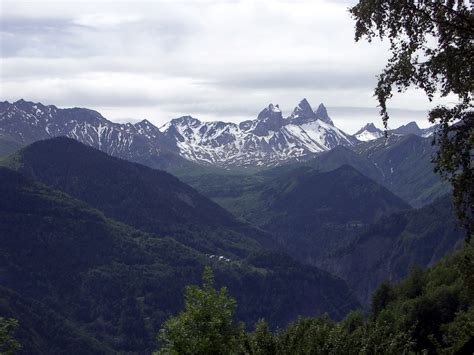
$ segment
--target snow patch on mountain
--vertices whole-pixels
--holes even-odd
[[[61,136],[72,138],[114,156],[133,161],[142,161],[142,158],[149,156],[158,156],[170,150],[164,142],[165,138],[159,129],[146,120],[133,124],[129,123],[125,124],[114,123],[106,119],[98,112],[83,108],[76,108],[60,109],[54,106],[45,106],[39,103],[34,103],[23,100],[19,100],[13,103],[5,102],[0,102],[0,134],[7,135],[20,143],[25,145],[40,140]]]
[[[369,141],[377,139],[383,137],[384,135],[383,131],[379,129],[372,123],[367,123],[367,124],[354,134],[354,137],[358,139],[360,141]]]
[[[319,119],[307,100],[303,99],[295,108],[288,118],[283,118],[281,110],[278,105],[271,104],[260,112],[256,119],[244,121],[239,124],[218,121],[212,122],[202,122],[190,116],[186,116],[176,119],[161,127],[161,131],[167,138],[176,142],[180,155],[189,160],[201,163],[225,167],[234,166],[273,166],[285,161],[302,158],[307,155],[323,152],[331,149],[338,145],[352,146],[357,143],[356,139],[337,128],[331,123],[325,122]]]

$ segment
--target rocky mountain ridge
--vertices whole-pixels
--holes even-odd
[[[233,166],[273,166],[285,161],[301,159],[309,155],[330,150],[338,145],[353,146],[358,143],[356,139],[334,126],[323,103],[315,111],[304,98],[288,117],[284,118],[278,105],[270,104],[260,112],[255,120],[249,120],[239,123],[225,123],[220,121],[210,122],[203,122],[190,116],[186,116],[173,120],[161,127],[161,131],[168,139],[176,142],[180,155],[191,161],[224,167]]]
[[[388,135],[397,136],[403,136],[412,134],[421,137],[425,138],[430,137],[435,133],[439,126],[440,125],[434,125],[427,128],[421,129],[415,121],[411,121],[405,125],[403,125],[395,129],[388,131]],[[353,135],[354,137],[363,142],[374,140],[380,138],[384,136],[384,131],[378,128],[372,123],[368,123]]]
[[[337,146],[354,147],[361,141],[372,140],[383,136],[383,132],[371,124],[366,126],[354,136],[347,134],[335,126],[323,103],[314,109],[307,100],[303,98],[288,117],[284,117],[278,105],[270,104],[261,111],[255,119],[236,123],[227,123],[222,121],[204,122],[190,116],[176,118],[159,128],[147,120],[143,120],[137,123],[120,124],[109,121],[96,111],[83,108],[70,108],[62,109],[55,106],[19,100],[13,103],[0,102],[0,152],[4,155],[33,142],[59,136],[66,136],[103,151],[113,156],[166,170],[178,167],[209,166],[226,169],[246,167],[269,167],[292,161],[305,160],[317,154],[328,151]],[[415,123],[393,130],[394,134],[412,134],[417,127],[415,134],[423,136],[430,134],[430,129],[422,130]]]

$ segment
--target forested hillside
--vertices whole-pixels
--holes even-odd
[[[234,322],[232,317],[235,305],[231,295],[227,295],[226,290],[215,291],[208,271],[204,275],[203,288],[189,287],[186,292],[186,307],[179,315],[168,320],[160,334],[161,344],[160,354],[179,353],[192,353],[195,348],[198,353],[221,353],[226,349],[237,354],[397,354],[405,353],[442,354],[472,354],[474,338],[474,248],[467,244],[462,250],[444,259],[432,268],[426,270],[414,269],[406,280],[398,284],[384,283],[377,290],[372,298],[370,312],[352,311],[341,322],[336,322],[327,317],[315,318],[300,318],[283,329],[272,331],[263,319],[256,324],[254,332],[246,332]],[[204,326],[203,319],[212,319],[212,326]]]
[[[154,335],[164,320],[182,306],[181,294],[185,285],[197,282],[205,264],[215,268],[218,284],[227,284],[240,302],[238,317],[250,324],[263,316],[274,326],[283,326],[300,314],[315,315],[327,313],[337,319],[359,305],[343,281],[313,267],[302,265],[286,256],[256,249],[246,258],[231,258],[201,253],[172,239],[149,234],[110,219],[88,205],[61,192],[53,190],[12,170],[0,167],[0,236],[2,294],[1,311],[3,316],[16,319],[20,322],[19,339],[26,353],[45,353],[52,349],[62,350],[77,346],[91,352],[109,349],[115,351],[149,351],[156,346]],[[50,331],[42,332],[46,326]]]

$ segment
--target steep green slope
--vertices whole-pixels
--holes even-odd
[[[171,240],[146,237],[144,233],[107,219],[101,214],[81,202],[37,184],[12,171],[0,167],[0,243],[2,285],[19,293],[24,297],[36,300],[71,320],[72,325],[81,324],[82,330],[115,348],[126,349],[146,346],[150,342],[148,332],[143,329],[139,334],[128,334],[119,328],[124,312],[133,310],[125,302],[141,297],[140,307],[147,307],[144,314],[135,314],[137,322],[143,322],[146,317],[151,317],[159,323],[167,313],[179,306],[175,301],[184,285],[196,279],[205,258],[197,253]],[[18,310],[14,307],[13,314]]]
[[[11,137],[7,135],[3,134],[0,134],[0,158],[5,157],[13,153],[22,147],[24,146]]]
[[[383,281],[398,281],[408,275],[411,267],[416,266],[424,267],[431,266],[454,248],[456,244],[461,242],[463,236],[462,231],[456,229],[456,220],[453,214],[451,196],[446,196],[418,210],[412,210],[393,214],[380,220],[357,235],[349,245],[320,261],[317,265],[343,278],[355,291],[360,301],[367,305],[373,292]]]
[[[284,329],[272,334],[264,323],[260,323],[255,331],[247,336],[241,348],[250,349],[256,354],[268,353],[280,355],[291,354],[394,354],[473,354],[474,344],[474,249],[472,245],[466,245],[462,250],[446,258],[428,270],[415,269],[405,280],[398,284],[384,283],[376,292],[372,300],[372,306],[367,318],[360,312],[351,312],[342,322],[334,322],[327,318],[301,318]]]
[[[323,171],[331,171],[343,165],[350,165],[371,179],[383,185],[395,194],[415,207],[420,207],[429,203],[446,194],[449,190],[448,185],[442,182],[440,176],[433,172],[434,165],[431,161],[438,147],[432,145],[431,138],[423,138],[415,135],[399,136],[392,136],[387,139],[383,138],[372,141],[360,143],[353,150],[343,147],[337,147],[327,152],[317,155],[313,158],[297,164],[293,164],[279,167],[262,172],[258,175],[276,177],[283,172],[302,166],[308,166]]]
[[[415,207],[420,207],[433,201],[449,192],[449,186],[445,183],[443,183],[439,175],[433,172],[434,165],[431,161],[436,152],[437,147],[432,145],[431,138],[424,138],[413,135],[401,136],[391,136],[387,141],[384,138],[361,144],[356,147],[356,151],[364,157],[371,161],[380,171],[380,178],[376,180],[385,186],[397,195]]]
[[[349,165],[373,180],[377,181],[380,177],[380,172],[374,164],[365,157],[351,149],[343,146],[337,146],[329,151],[314,155],[312,157],[301,162],[286,164],[259,172],[257,175],[267,178],[274,178],[298,168],[303,167],[309,167],[314,168],[320,171],[329,171],[334,170],[344,165]]]
[[[441,180],[440,176],[433,172],[434,165],[430,162],[437,148],[431,144],[431,139],[410,135],[408,136],[390,136],[388,140],[383,138],[373,141],[360,143],[352,150],[345,147],[339,146],[329,151],[314,156],[302,162],[290,163],[252,174],[228,175],[221,174],[183,175],[182,179],[206,196],[214,200],[223,206],[231,209],[235,198],[248,191],[265,181],[269,181],[303,167],[310,167],[325,172],[334,170],[344,165],[350,165],[364,175],[382,185],[414,207],[420,207],[433,201],[449,192],[449,186]]]
[[[67,193],[83,201],[100,210],[110,217],[150,233],[170,236],[188,245],[208,253],[229,253],[242,256],[259,248],[258,240],[263,241],[267,238],[266,234],[236,220],[230,213],[168,173],[112,157],[104,153],[67,138],[57,138],[49,140],[36,142],[20,151],[8,159],[5,164],[44,183],[49,186]]]
[[[338,146],[338,147],[319,155],[312,159],[305,162],[305,164],[321,171],[329,171],[334,170],[344,165],[350,165],[361,173],[373,180],[379,182],[380,176],[379,168],[369,160],[363,156],[346,147]]]
[[[255,252],[247,259],[233,259],[228,261],[200,253],[171,239],[152,236],[107,218],[101,213],[82,202],[49,188],[6,168],[0,168],[0,278],[3,286],[0,302],[2,314],[19,319],[25,345],[33,347],[27,352],[47,352],[51,349],[66,349],[73,344],[81,344],[92,352],[110,348],[114,351],[149,351],[156,347],[154,336],[165,319],[181,307],[181,295],[185,285],[198,282],[204,265],[210,265],[215,269],[218,285],[226,284],[239,301],[238,318],[252,324],[260,317],[268,318],[273,326],[283,326],[300,315],[317,315],[328,312],[333,318],[340,318],[349,310],[357,306],[357,302],[343,281],[313,267],[304,266],[284,256],[272,253]],[[51,332],[45,333],[41,327],[51,327]]]
[[[387,285],[376,292],[373,301],[374,317],[380,322],[391,323],[391,327],[407,333],[411,339],[411,351],[419,353],[437,354],[441,353],[452,354],[472,354],[474,327],[474,250],[473,245],[467,245],[460,251],[446,258],[431,268],[424,271],[415,270],[404,280],[400,284],[393,286]]]
[[[321,173],[319,170],[302,168],[281,176],[264,185],[260,194],[262,203],[269,207],[268,212],[287,215],[293,218],[312,218],[304,222],[315,224],[314,218],[319,218],[337,223],[346,223],[351,220],[365,223],[373,221],[385,214],[389,214],[397,210],[409,208],[406,203],[383,187],[367,178],[350,166],[345,165],[335,170]]]
[[[322,268],[343,278],[355,291],[360,301],[366,305],[376,287],[386,279],[399,280],[407,275],[412,265],[429,266],[453,249],[462,234],[454,230],[455,222],[448,196],[421,209],[391,214],[409,207],[384,188],[366,178],[348,166],[332,169],[345,162],[360,168],[371,166],[369,160],[345,148],[340,148],[321,155],[307,163],[319,168],[324,172],[305,166],[288,170],[284,167],[275,168],[246,179],[233,177],[225,179],[235,186],[239,182],[241,187],[235,195],[230,195],[230,190],[219,188],[213,191],[201,182],[200,186],[213,194],[218,202],[236,214],[274,235],[279,246],[299,260]],[[378,221],[382,214],[391,215]],[[217,182],[225,180],[214,177]],[[403,160],[397,166],[405,164]],[[257,177],[263,178],[258,183]]]
[[[20,321],[20,325],[15,334],[15,338],[22,345],[22,351],[18,354],[44,354],[48,353],[57,354],[69,354],[78,353],[78,349],[85,354],[104,354],[113,352],[112,348],[92,337],[92,336],[81,330],[77,324],[65,318],[46,305],[33,299],[24,297],[17,293],[11,290],[0,286],[0,315]]]
[[[370,178],[376,181],[380,180],[381,175],[380,172],[373,163],[363,156],[344,146],[338,146],[329,151],[315,155],[310,159],[300,162],[287,163],[273,168],[267,169],[257,172],[244,174],[232,173],[225,174],[214,172],[209,172],[202,174],[188,174],[178,175],[181,179],[195,188],[203,194],[221,204],[226,205],[227,201],[231,205],[232,199],[240,197],[243,194],[253,190],[256,186],[282,176],[289,174],[293,171],[305,167],[309,167],[325,172],[337,169],[343,165],[349,165]]]
[[[258,185],[232,201],[228,206],[234,214],[271,233],[275,243],[296,258],[305,262],[313,263],[323,255],[347,243],[359,228],[375,221],[383,215],[410,208],[410,206],[378,184],[372,181],[349,166],[343,166],[331,172],[320,172],[311,168],[303,167],[281,175],[276,178]]]

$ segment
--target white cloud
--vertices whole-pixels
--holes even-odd
[[[143,17],[139,15],[128,14],[106,14],[101,13],[97,14],[91,14],[79,15],[72,23],[82,26],[90,27],[94,28],[103,29],[125,25],[132,23],[136,23],[143,19]]]
[[[354,43],[353,24],[347,11],[351,1],[310,0],[304,1],[94,1],[67,0],[44,1],[0,0],[2,21],[0,74],[2,81],[0,96],[9,100],[23,98],[61,106],[83,106],[97,109],[110,119],[145,117],[158,124],[183,114],[191,114],[205,120],[216,119],[235,121],[255,117],[260,109],[270,102],[278,103],[288,113],[303,96],[315,105],[321,102],[335,109],[333,115],[336,122],[349,131],[365,122],[365,117],[344,113],[336,107],[376,107],[372,89],[376,83],[375,75],[382,69],[387,58],[387,49],[384,43]],[[405,111],[414,108],[423,114],[416,117],[420,120],[429,104],[420,93],[410,94],[395,98],[393,106],[404,110],[407,120],[414,116]]]

